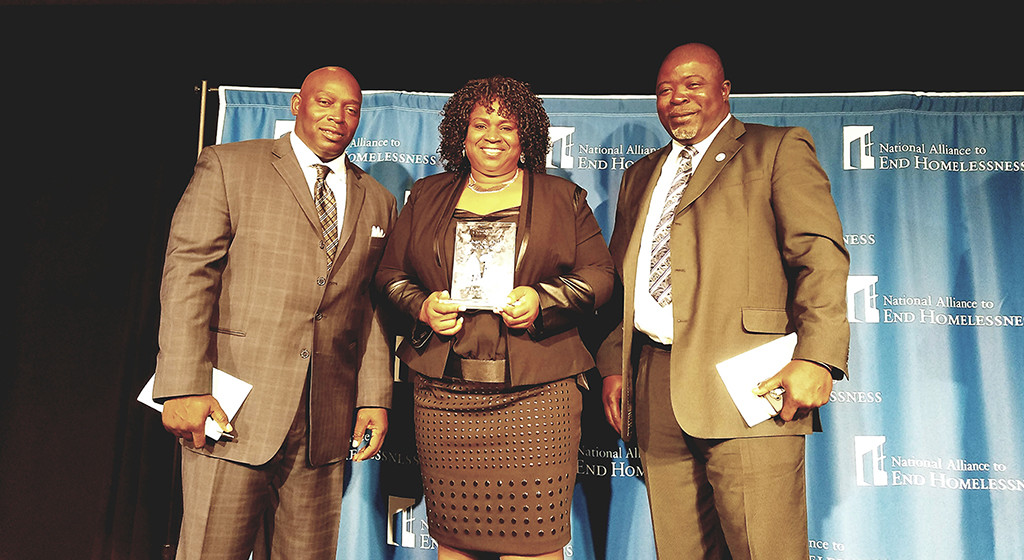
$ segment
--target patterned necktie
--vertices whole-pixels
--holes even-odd
[[[679,155],[680,160],[678,170],[669,189],[660,218],[655,228],[652,243],[649,283],[649,291],[654,300],[663,308],[672,302],[670,276],[671,266],[670,249],[669,245],[671,224],[674,218],[676,207],[692,174],[692,158],[698,152],[694,147],[686,145]]]
[[[328,270],[332,268],[338,239],[338,221],[336,200],[330,188],[326,184],[326,177],[332,170],[328,166],[321,164],[315,164],[311,166],[317,169],[317,179],[315,185],[315,204],[323,230],[324,247],[328,261]]]

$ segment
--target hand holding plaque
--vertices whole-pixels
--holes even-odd
[[[421,306],[419,316],[420,321],[427,324],[434,332],[446,336],[454,335],[462,328],[463,320],[459,313],[466,309],[457,303],[452,302],[447,291],[432,292]]]
[[[539,315],[540,300],[537,291],[529,286],[516,286],[508,296],[509,302],[499,311],[507,327],[515,329],[526,329],[530,327]]]

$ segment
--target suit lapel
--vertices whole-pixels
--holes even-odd
[[[359,179],[358,173],[356,173],[346,159],[345,166],[347,175],[346,179],[347,187],[345,206],[345,215],[339,232],[338,255],[344,248],[355,231],[359,216],[365,197],[365,190]],[[365,236],[369,236],[371,232],[364,232]]]
[[[532,220],[534,193],[534,176],[532,172],[526,170],[526,175],[523,182],[523,192],[519,215],[517,221],[517,231],[518,245],[516,253],[516,260],[514,272],[516,278],[518,278],[521,269],[524,256],[530,240],[530,232],[532,224]]]
[[[734,117],[731,117],[729,122],[725,125],[708,148],[707,152],[703,155],[676,208],[676,216],[702,195],[741,148],[742,144],[738,139],[745,131],[744,125]]]
[[[322,228],[309,187],[291,147],[289,135],[285,134],[274,142],[272,153],[278,158],[271,163],[282,178],[311,225],[318,235],[322,235]]]

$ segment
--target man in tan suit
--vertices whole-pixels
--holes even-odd
[[[335,558],[345,463],[353,443],[372,433],[367,446],[353,456],[358,461],[375,455],[384,438],[391,395],[389,347],[371,296],[371,281],[396,214],[396,200],[386,189],[343,156],[358,127],[362,97],[356,78],[343,68],[327,67],[309,73],[290,105],[296,119],[294,132],[275,140],[253,140],[204,148],[172,220],[161,291],[161,319],[154,399],[162,403],[165,428],[182,439],[184,512],[177,558],[247,558],[250,551],[282,558]],[[215,367],[252,384],[252,390],[230,425],[212,391],[211,371]],[[210,416],[235,436],[215,442],[204,437],[204,422]]]
[[[624,286],[622,324],[599,349],[598,366],[604,378],[603,397],[607,419],[625,439],[637,436],[652,513],[659,558],[717,558],[788,559],[808,556],[804,465],[804,437],[817,422],[817,409],[828,401],[833,381],[846,375],[849,335],[844,298],[849,262],[827,177],[817,160],[811,138],[805,130],[742,123],[729,115],[730,88],[717,53],[705,45],[688,44],[671,51],[659,70],[656,93],[658,115],[673,142],[630,166],[622,180],[610,250]],[[715,369],[716,363],[794,331],[799,337],[792,362],[756,389],[758,396],[783,387],[783,407],[777,417],[748,428]]]

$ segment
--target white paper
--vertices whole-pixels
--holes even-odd
[[[217,368],[213,368],[212,393],[231,422],[239,409],[251,390],[252,385]],[[153,400],[153,391],[155,380],[155,374],[149,380],[137,398],[138,401],[158,411],[162,411],[163,406]],[[224,432],[212,418],[206,418],[205,435],[217,441],[223,436]]]
[[[796,332],[787,335],[721,362],[716,366],[729,393],[747,424],[751,427],[772,417],[776,413],[766,398],[755,395],[752,391],[761,382],[773,376],[791,361],[797,340]]]

